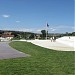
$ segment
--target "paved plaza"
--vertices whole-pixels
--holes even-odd
[[[0,42],[0,59],[4,59],[15,58],[24,57],[28,56],[28,55],[22,52],[16,50],[12,48],[8,45],[10,43],[8,42]]]

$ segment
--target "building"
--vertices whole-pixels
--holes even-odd
[[[5,32],[2,34],[0,34],[0,40],[3,41],[9,41],[15,36],[10,33],[12,32]]]
[[[41,38],[41,34],[35,34],[34,37],[36,39],[40,39]]]

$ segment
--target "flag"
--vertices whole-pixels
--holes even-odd
[[[49,27],[48,23],[47,22],[47,27]]]

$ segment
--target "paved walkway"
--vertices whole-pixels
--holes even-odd
[[[16,50],[12,48],[8,45],[10,43],[8,42],[0,42],[0,59],[4,59],[15,58],[24,57],[28,56],[28,55],[22,52]]]
[[[71,47],[67,45],[60,43],[56,41],[57,42],[52,42],[49,40],[29,40],[31,41],[27,41],[33,43],[34,44],[42,47],[51,49],[61,51],[75,51],[75,48],[73,47]]]

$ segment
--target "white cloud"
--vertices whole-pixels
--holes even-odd
[[[56,31],[56,29],[52,29],[51,31]]]
[[[2,29],[4,30],[10,30],[17,31],[30,32],[37,33],[41,33],[41,29],[42,31],[43,29],[31,28],[15,28],[17,27],[13,28],[7,28],[9,27]]]
[[[54,27],[54,26],[48,28],[48,32],[51,33],[56,33],[59,32],[57,33],[66,32],[70,32],[68,31],[73,32],[75,31],[75,27],[73,26],[69,26],[59,25],[57,26]],[[17,26],[19,27],[15,26],[13,29],[12,27],[10,28],[6,27],[8,28],[5,27],[6,30],[10,30],[21,31],[28,32],[41,33],[41,30],[45,30],[46,28],[47,27],[41,28],[25,28],[21,27]]]
[[[3,30],[8,30],[19,31],[29,32],[33,32],[33,30],[32,29],[22,28],[10,28],[6,27],[8,28],[3,28]]]
[[[16,21],[18,23],[21,21]]]
[[[22,30],[28,32],[32,32],[34,30],[30,29],[28,29],[24,28],[26,29],[21,29],[22,32]]]
[[[75,26],[70,26],[64,25],[66,26],[63,25],[59,25],[61,26],[57,26],[56,28],[60,29],[64,28],[62,29],[66,28],[66,29],[74,27]]]
[[[57,30],[54,28],[50,28],[50,32],[51,30],[52,32]]]
[[[54,28],[49,28],[52,29]]]
[[[56,32],[60,33],[63,32],[61,33],[67,32],[71,32],[75,31],[75,27],[72,25],[68,26],[70,25],[64,25],[66,26],[62,25],[60,25],[50,28],[50,31],[57,33]]]
[[[2,15],[2,17],[7,18],[11,17],[9,16],[11,15]]]
[[[24,28],[20,28],[16,29],[15,27],[15,30],[20,31],[30,32],[34,32],[33,31],[32,29]]]
[[[36,32],[42,32],[40,31],[44,29],[37,29]]]

